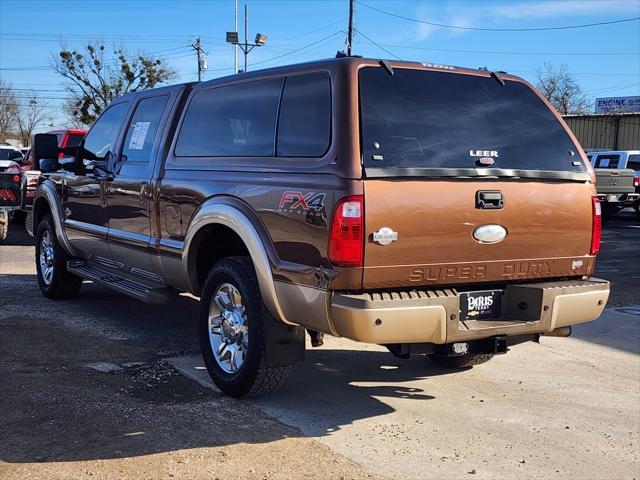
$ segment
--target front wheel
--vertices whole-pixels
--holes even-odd
[[[78,294],[82,285],[82,279],[68,272],[66,266],[68,256],[57,240],[51,215],[46,215],[38,225],[36,236],[35,247],[37,278],[40,289],[44,296],[51,299],[59,299],[70,298]]]
[[[453,369],[462,369],[488,362],[495,355],[491,354],[482,354],[466,353],[466,354],[454,356],[450,356],[433,354],[429,355],[429,359],[434,363],[440,366]]]
[[[268,367],[266,359],[266,343],[264,329],[264,322],[270,319],[262,301],[256,276],[252,262],[249,257],[228,257],[219,261],[211,270],[204,285],[200,300],[199,340],[204,363],[213,381],[222,392],[232,397],[255,396],[275,391],[285,383],[289,367]]]

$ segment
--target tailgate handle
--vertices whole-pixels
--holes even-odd
[[[502,191],[478,191],[476,194],[476,208],[483,209],[502,209],[504,206],[504,197]]]

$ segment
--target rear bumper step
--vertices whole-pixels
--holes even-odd
[[[420,343],[443,344],[484,339],[492,337],[544,334],[562,336],[568,335],[564,327],[594,320],[600,316],[609,297],[610,285],[606,280],[591,278],[585,280],[573,280],[509,285],[504,289],[502,299],[502,312],[498,318],[490,320],[460,320],[460,293],[454,289],[354,294],[334,294],[331,303],[331,322],[334,330],[338,335],[362,342],[381,344]]]

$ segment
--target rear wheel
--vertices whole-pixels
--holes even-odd
[[[454,356],[438,355],[435,354],[429,355],[429,359],[436,364],[447,368],[458,369],[468,368],[469,367],[482,364],[487,362],[493,358],[494,354],[482,354],[466,353],[466,354]]]
[[[275,391],[285,383],[289,367],[268,367],[266,360],[266,343],[264,331],[264,321],[268,319],[269,314],[263,305],[257,280],[251,260],[247,257],[227,257],[218,262],[211,270],[204,285],[200,300],[201,306],[199,329],[199,337],[202,355],[207,369],[216,386],[224,393],[232,397],[255,396]]]
[[[82,285],[82,279],[69,273],[66,269],[66,263],[69,258],[57,240],[51,215],[46,215],[38,225],[35,243],[37,278],[40,289],[44,296],[51,299],[59,299],[70,298],[78,294]]]

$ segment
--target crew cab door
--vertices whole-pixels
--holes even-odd
[[[132,114],[127,123],[120,154],[113,168],[113,179],[109,181],[107,186],[108,204],[108,224],[109,228],[108,239],[112,260],[128,270],[133,269],[133,273],[151,277],[155,276],[152,258],[152,240],[150,219],[152,211],[153,195],[153,187],[152,183],[155,159],[159,148],[161,133],[167,114],[167,107],[170,97],[169,93],[151,92],[137,95]]]
[[[86,257],[96,257],[107,260],[110,256],[107,241],[107,199],[106,194],[107,166],[117,150],[116,143],[122,127],[122,123],[129,106],[128,102],[117,102],[110,105],[96,121],[82,143],[80,151],[83,168],[76,169],[81,173],[67,173],[64,178],[65,186],[65,230],[72,245]]]

